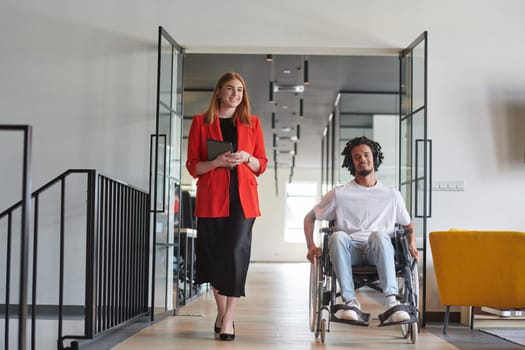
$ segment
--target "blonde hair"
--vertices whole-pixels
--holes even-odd
[[[251,109],[246,84],[243,78],[239,73],[233,72],[227,72],[220,77],[217,82],[211,99],[208,107],[205,113],[206,115],[205,124],[209,125],[212,124],[217,117],[220,109],[220,103],[218,96],[220,89],[228,82],[232,80],[236,80],[240,81],[243,87],[243,94],[241,102],[237,107],[233,117],[236,124],[239,120],[242,123],[251,125],[250,115],[251,117]]]

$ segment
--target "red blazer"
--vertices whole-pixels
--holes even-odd
[[[207,160],[207,139],[223,140],[219,117],[210,125],[204,124],[205,114],[199,114],[194,117],[189,132],[186,168],[193,177],[198,179],[197,186],[195,216],[200,217],[224,217],[229,216],[229,192],[230,168],[216,168],[204,174],[196,175],[195,170],[197,163]],[[253,218],[261,215],[258,196],[258,183],[256,178],[266,170],[268,160],[266,156],[263,133],[259,118],[251,115],[252,126],[237,122],[237,151],[244,150],[259,160],[260,166],[259,172],[255,173],[245,164],[241,164],[237,167],[239,192],[241,204],[246,218]]]

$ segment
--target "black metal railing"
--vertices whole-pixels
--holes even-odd
[[[19,132],[23,132],[22,172],[22,199],[19,203],[20,211],[20,254],[19,277],[19,300],[17,313],[18,319],[18,335],[17,344],[19,350],[25,350],[26,346],[27,302],[28,267],[29,227],[30,223],[31,181],[32,127],[28,125],[0,125],[0,131]],[[7,242],[6,247],[6,280],[8,286],[11,279],[11,261],[12,251],[11,247],[12,237],[13,218],[9,215],[7,219],[7,227],[8,233],[6,237]],[[4,310],[5,319],[4,322],[4,349],[9,350],[9,314],[10,288],[5,288],[5,294],[6,306]]]
[[[90,169],[70,169],[32,193],[34,214],[32,241],[32,274],[30,312],[31,316],[31,349],[45,347],[36,338],[39,319],[39,310],[51,308],[57,320],[57,349],[78,348],[78,340],[92,338],[149,313],[148,305],[149,225],[150,195],[144,191]],[[58,269],[58,297],[55,305],[38,305],[37,300],[38,295],[37,282],[45,280],[47,275],[56,274]],[[58,266],[51,268],[49,260],[39,263],[39,242],[51,239],[58,236]],[[64,321],[72,311],[76,309],[84,323],[82,333],[64,335]],[[64,301],[73,299],[68,290],[78,291],[78,286],[67,285],[74,275],[83,283],[83,305],[73,305]],[[21,201],[0,213],[0,222],[7,220],[7,237],[12,237],[12,218],[21,207]],[[7,297],[4,308],[5,324],[9,324],[9,310],[13,305]],[[11,278],[6,276],[6,291],[11,289]],[[6,243],[7,249],[11,250],[12,240],[8,239]],[[9,341],[9,331],[4,333],[6,345]],[[39,295],[45,300],[56,295]],[[79,248],[78,240],[85,240],[85,244]],[[7,264],[9,268],[11,256],[7,256]],[[49,203],[50,197],[55,199],[54,204]],[[55,198],[48,193],[56,194],[59,198]],[[84,277],[77,277],[83,271]]]

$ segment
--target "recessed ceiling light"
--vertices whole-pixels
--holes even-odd
[[[274,83],[272,86],[274,92],[282,92],[299,93],[303,93],[304,91],[304,85],[281,85]]]
[[[283,72],[283,74],[291,74],[291,70],[289,69],[285,69],[281,72]]]

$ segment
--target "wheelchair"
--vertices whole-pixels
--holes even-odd
[[[324,343],[326,334],[330,329],[330,322],[345,322],[335,317],[334,307],[339,296],[337,280],[330,261],[328,250],[328,241],[333,231],[333,226],[320,228],[321,240],[320,245],[322,254],[314,259],[310,271],[309,302],[309,311],[310,329],[314,334],[316,339]],[[411,233],[411,229],[403,229],[396,227],[392,240],[395,250],[395,268],[399,291],[398,298],[401,303],[407,305],[411,319],[400,324],[402,337],[414,344],[416,343],[419,329],[419,315],[418,306],[419,286],[417,261],[410,256],[406,235]],[[383,292],[379,285],[379,277],[376,267],[371,265],[352,266],[354,284],[356,290],[365,286],[370,287],[380,292]],[[368,326],[369,314],[363,314],[365,323],[361,326]]]

